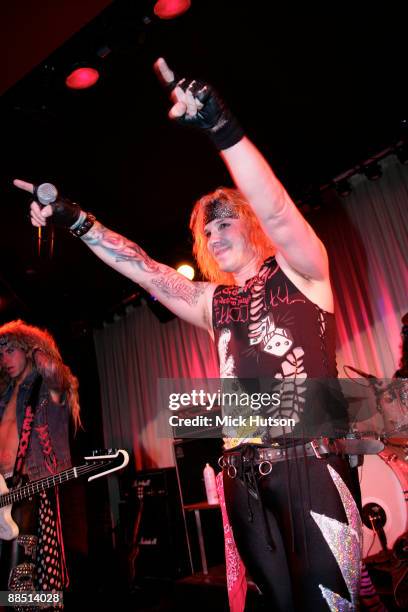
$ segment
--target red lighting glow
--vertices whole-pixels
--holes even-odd
[[[74,70],[68,75],[65,81],[68,88],[75,89],[86,89],[91,87],[98,81],[99,77],[99,73],[96,69],[89,67],[82,67]]]
[[[154,7],[154,11],[155,15],[161,19],[172,19],[184,13],[190,8],[191,4],[190,0],[158,0]]]

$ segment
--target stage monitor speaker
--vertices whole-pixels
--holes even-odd
[[[191,574],[191,568],[185,526],[175,467],[135,472],[135,477],[127,493],[126,498],[120,505],[120,519],[122,527],[122,535],[128,554],[128,565],[130,582],[135,584],[146,578],[162,578],[174,579]]]

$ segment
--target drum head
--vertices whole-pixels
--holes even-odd
[[[401,458],[402,454],[397,448],[388,447],[379,455],[365,455],[364,464],[359,469],[361,491],[362,497],[363,515],[366,523],[371,524],[367,518],[369,514],[377,516],[377,525],[382,523],[387,542],[387,548],[392,549],[394,542],[408,527],[408,502],[405,498],[404,489],[408,489],[408,462]],[[376,554],[382,549],[379,538],[373,528],[363,524],[363,557]]]

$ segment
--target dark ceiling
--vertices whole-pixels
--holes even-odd
[[[210,79],[224,96],[247,131],[262,150],[294,198],[301,202],[339,175],[405,137],[406,101],[404,33],[406,18],[392,1],[360,17],[343,3],[300,8],[295,2],[278,3],[257,1],[243,3],[232,0],[192,0],[191,10],[173,21],[159,21],[152,17],[153,1],[116,0],[1,97],[2,164],[0,170],[2,237],[0,252],[0,319],[21,316],[73,328],[99,324],[138,288],[97,260],[82,243],[58,231],[53,258],[37,254],[36,234],[28,222],[28,197],[11,186],[13,176],[36,182],[52,181],[107,225],[139,243],[150,255],[171,265],[189,257],[191,246],[187,223],[192,202],[203,193],[230,181],[222,164],[203,136],[185,131],[167,120],[168,103],[152,72],[152,62],[162,54],[179,73]],[[71,65],[82,60],[99,61],[102,72],[101,80],[92,90],[73,92],[64,88],[63,80]]]

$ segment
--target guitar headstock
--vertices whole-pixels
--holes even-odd
[[[118,456],[119,449],[109,448],[107,449],[96,449],[91,451],[91,456],[96,458],[97,456],[98,458],[113,457]],[[85,457],[86,460],[89,457]]]
[[[129,455],[127,451],[123,449],[103,449],[92,451],[92,455],[83,458],[90,464],[93,462],[97,463],[106,464],[107,469],[92,476],[87,480],[90,481],[123,468],[129,463]],[[119,463],[115,460],[118,458],[122,460]]]

